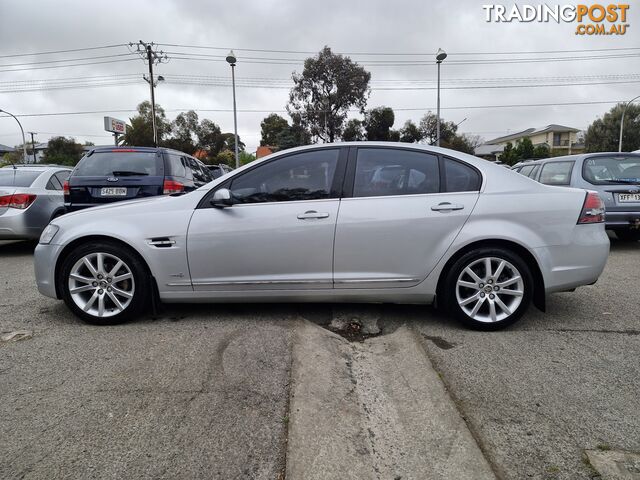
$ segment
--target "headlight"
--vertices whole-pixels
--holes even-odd
[[[49,244],[53,239],[59,230],[59,227],[53,224],[49,224],[43,231],[40,238],[39,243],[44,244]]]

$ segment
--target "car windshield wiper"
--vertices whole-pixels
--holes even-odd
[[[612,179],[607,179],[605,180],[600,180],[603,182],[613,183],[620,184],[636,184],[640,183],[640,181],[638,180],[632,180]]]
[[[127,171],[114,171],[111,173],[115,176],[148,176],[149,174],[145,172]]]

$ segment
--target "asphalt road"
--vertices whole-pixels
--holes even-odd
[[[26,329],[34,332],[30,340],[0,343],[0,478],[283,478],[286,463],[289,390],[294,326],[302,317],[326,325],[344,308],[327,305],[170,306],[156,319],[148,317],[123,326],[104,328],[88,326],[77,321],[60,302],[40,296],[34,285],[30,244],[0,244],[0,333]],[[640,318],[640,245],[614,242],[607,269],[598,284],[549,297],[547,314],[533,310],[510,330],[486,333],[465,330],[426,306],[355,306],[349,310],[376,317],[385,334],[404,324],[417,335],[494,471],[502,478],[581,479],[595,475],[583,456],[584,449],[640,450]]]

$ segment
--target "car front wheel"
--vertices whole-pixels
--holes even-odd
[[[125,247],[105,242],[82,245],[72,252],[64,261],[61,271],[60,285],[65,303],[79,317],[89,323],[101,325],[107,325],[121,323],[142,312],[147,303],[147,294],[149,287],[148,275],[142,261]]]
[[[465,254],[454,263],[447,276],[446,285],[447,304],[450,311],[466,325],[476,329],[487,330],[496,330],[512,324],[520,318],[530,305],[533,291],[533,280],[529,267],[519,256],[505,249],[493,248],[483,248]]]

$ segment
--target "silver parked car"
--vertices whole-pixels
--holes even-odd
[[[605,152],[556,157],[540,160],[524,162],[513,167],[523,175],[548,185],[568,186],[596,191],[604,201],[606,212],[606,228],[615,232],[621,240],[640,241],[640,153],[609,153]]]
[[[431,303],[435,301],[469,326],[493,330],[514,323],[532,303],[544,310],[546,294],[596,282],[605,265],[610,244],[604,230],[603,204],[596,194],[576,189],[545,186],[490,162],[446,149],[411,144],[358,142],[296,148],[277,153],[245,166],[186,195],[129,201],[66,215],[48,225],[35,252],[36,280],[41,294],[64,300],[72,311],[87,322],[105,324],[121,322],[143,312],[152,297],[164,302],[358,302]]]
[[[54,166],[11,166],[0,169],[0,240],[19,239],[37,239],[47,224],[53,219],[65,213],[63,191],[63,184],[69,176],[71,169],[66,167]]]

